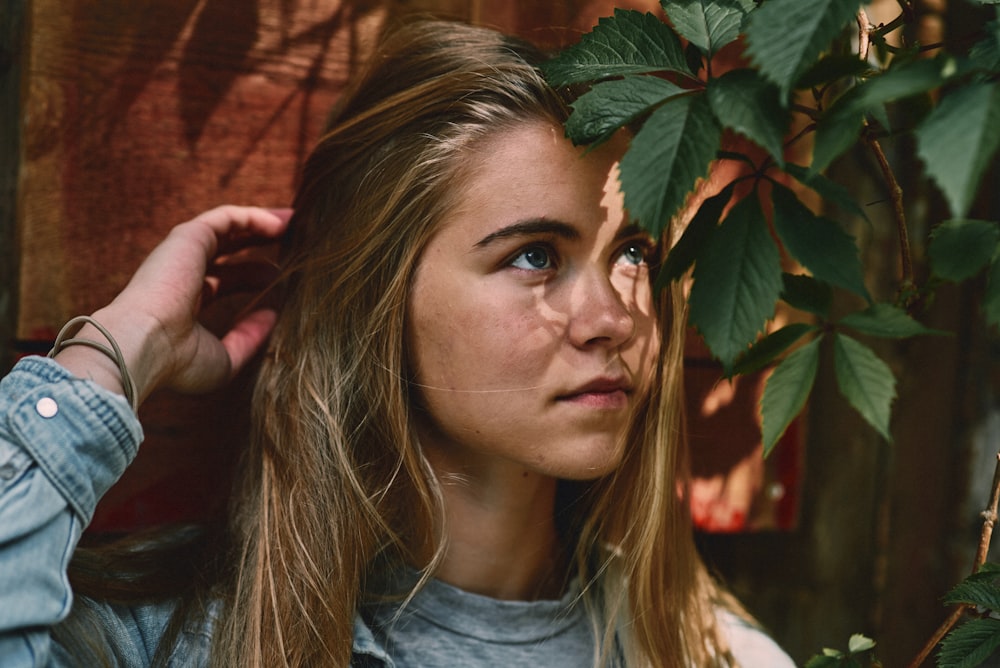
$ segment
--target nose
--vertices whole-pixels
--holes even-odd
[[[571,301],[570,308],[571,316],[568,328],[568,336],[575,346],[582,348],[598,345],[613,348],[623,345],[634,336],[636,328],[634,317],[623,296],[613,284],[610,276],[598,270],[591,270],[580,276],[576,285],[570,296]]]

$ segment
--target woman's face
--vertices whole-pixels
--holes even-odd
[[[498,134],[480,146],[458,204],[429,241],[417,267],[408,306],[407,345],[422,406],[417,426],[423,448],[435,463],[468,472],[503,467],[560,478],[589,479],[608,473],[622,460],[623,436],[631,412],[647,391],[659,340],[646,258],[654,256],[650,236],[627,224],[618,187],[617,162],[621,149],[608,144],[585,155],[564,138],[561,128],[538,122]]]

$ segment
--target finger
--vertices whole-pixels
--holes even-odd
[[[205,280],[211,287],[211,297],[216,298],[237,294],[251,292],[259,292],[271,287],[275,282],[279,274],[279,269],[274,263],[253,261],[230,264],[217,264],[210,267]]]
[[[261,347],[273,329],[277,318],[276,312],[270,309],[260,309],[249,314],[236,323],[232,329],[221,339],[222,343],[228,354],[231,362],[231,375],[235,376],[256,353]]]
[[[229,237],[252,236],[274,238],[278,236],[286,229],[291,212],[286,209],[266,209],[259,207],[252,207],[229,205],[223,205],[203,213],[188,222],[206,226],[219,237]]]

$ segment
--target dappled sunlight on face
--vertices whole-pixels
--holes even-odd
[[[459,467],[474,460],[478,465],[519,466],[554,477],[589,478],[607,473],[621,459],[623,435],[631,415],[647,390],[659,343],[646,257],[654,255],[651,239],[626,221],[616,174],[620,147],[609,145],[585,154],[567,141],[558,127],[534,122],[486,140],[479,147],[458,206],[441,225],[421,255],[409,300],[407,344],[423,412],[417,422],[423,448]]]

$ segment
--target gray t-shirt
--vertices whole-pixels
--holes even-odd
[[[396,668],[473,667],[584,667],[594,665],[594,632],[579,595],[579,584],[574,582],[560,600],[520,601],[501,600],[469,593],[432,578],[397,616],[398,603],[369,608],[366,617],[378,643],[386,650]],[[793,662],[766,634],[729,612],[720,610],[719,619],[728,636],[734,656],[746,668],[793,668]]]

